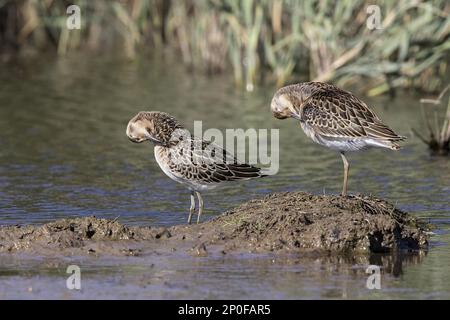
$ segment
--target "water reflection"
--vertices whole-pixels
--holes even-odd
[[[128,64],[111,58],[71,57],[55,59],[51,56],[42,60],[0,66],[0,224],[41,223],[62,217],[95,215],[99,217],[118,218],[123,223],[145,225],[171,225],[185,222],[189,192],[164,176],[155,163],[151,146],[130,144],[124,132],[128,119],[141,110],[157,110],[169,112],[192,130],[193,120],[203,120],[203,128],[280,128],[280,172],[274,177],[232,185],[205,195],[205,220],[251,198],[278,191],[306,190],[315,193],[339,193],[341,185],[342,164],[338,155],[310,142],[295,122],[274,120],[269,111],[269,104],[274,88],[260,88],[253,95],[237,91],[226,76],[210,78],[188,73],[180,66],[172,61],[142,59]],[[248,295],[255,297],[341,297],[346,296],[370,298],[375,295],[364,290],[365,264],[381,265],[390,278],[388,284],[392,291],[383,291],[384,296],[407,297],[412,294],[446,297],[450,291],[450,280],[445,267],[450,264],[449,236],[450,210],[450,163],[447,158],[432,157],[420,142],[410,134],[410,128],[423,129],[423,123],[420,117],[418,97],[401,92],[394,101],[384,97],[366,100],[386,123],[398,133],[410,137],[399,152],[376,150],[351,155],[350,192],[370,193],[389,200],[401,208],[436,225],[434,242],[442,245],[432,247],[425,260],[421,254],[396,257],[372,256],[361,261],[335,257],[316,260],[296,259],[291,266],[286,260],[274,265],[270,259],[199,260],[197,268],[206,268],[200,280],[193,266],[185,261],[186,270],[169,261],[160,265],[162,270],[172,269],[175,275],[169,282],[173,288],[166,288],[164,281],[160,282],[160,297],[183,296],[185,291],[176,289],[177,284],[192,288],[191,282],[185,280],[187,269],[187,279],[198,282],[197,297],[236,297]],[[226,283],[229,288],[219,292],[214,289],[220,277],[235,280]],[[142,297],[148,292],[141,289]]]
[[[84,290],[79,293],[70,293],[71,298],[127,298],[133,291],[133,297],[160,299],[185,299],[222,298],[245,299],[250,296],[256,299],[367,298],[394,298],[403,296],[396,288],[398,279],[402,276],[405,268],[422,263],[426,253],[422,251],[412,254],[341,256],[308,255],[304,256],[256,255],[247,254],[223,256],[212,256],[200,259],[187,258],[184,253],[166,254],[152,254],[137,258],[104,259],[97,262],[84,258],[68,258],[64,260],[48,258],[18,258],[11,255],[1,256],[0,281],[2,288],[10,288],[6,291],[2,290],[5,297],[23,297],[26,284],[32,283],[41,296],[52,298],[65,298],[68,293],[64,287],[56,284],[66,279],[65,268],[70,264],[82,265]],[[369,290],[366,284],[369,275],[366,271],[369,265],[376,265],[381,267],[381,290]],[[104,277],[108,278],[108,290],[105,290]]]

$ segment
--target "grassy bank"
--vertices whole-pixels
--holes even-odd
[[[224,72],[232,74],[237,85],[251,91],[259,82],[268,81],[279,86],[293,79],[303,79],[336,82],[341,85],[364,84],[362,89],[371,95],[376,95],[392,91],[396,88],[417,88],[429,92],[441,90],[448,80],[450,51],[450,4],[447,0],[424,1],[374,1],[362,0],[352,1],[242,0],[188,0],[184,1],[156,0],[72,1],[81,8],[81,30],[68,30],[66,26],[66,8],[73,2],[50,0],[0,0],[0,51],[9,54],[30,49],[37,51],[52,49],[63,55],[75,50],[110,51],[121,51],[131,60],[142,52],[168,50],[175,51],[190,68],[213,74]],[[374,12],[367,12],[368,5],[378,5],[380,9],[379,29],[370,30],[367,26],[367,20]]]

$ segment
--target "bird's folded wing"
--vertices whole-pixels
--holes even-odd
[[[260,168],[245,163],[241,163],[233,155],[223,148],[212,142],[194,138],[192,140],[183,142],[183,149],[185,150],[181,164],[187,166],[191,166],[196,173],[196,178],[205,182],[219,182],[239,180],[263,176]]]
[[[299,118],[321,135],[338,138],[371,138],[394,141],[404,139],[399,136],[379,119],[366,105],[366,104],[351,94],[341,90],[338,92],[319,92],[313,95],[303,102],[301,108],[299,108]]]

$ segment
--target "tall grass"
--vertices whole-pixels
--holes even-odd
[[[426,125],[428,137],[423,136],[423,135],[415,130],[413,130],[416,135],[426,144],[427,144],[432,152],[439,155],[446,155],[450,154],[450,95],[448,96],[447,103],[447,108],[443,116],[444,117],[440,117],[438,107],[442,105],[445,97],[450,90],[450,83],[439,95],[436,99],[422,99],[420,100],[422,107],[422,114]],[[440,118],[443,118],[441,121]]]
[[[369,95],[378,95],[400,87],[411,87],[429,91],[436,91],[443,87],[449,72],[450,42],[450,3],[446,0],[423,1],[325,0],[300,1],[296,0],[124,0],[73,1],[82,8],[82,30],[69,32],[66,27],[66,7],[72,2],[52,0],[0,0],[0,50],[46,49],[50,44],[61,56],[73,50],[85,49],[96,50],[122,50],[131,60],[144,49],[161,50],[173,49],[181,55],[183,62],[191,68],[205,71],[211,74],[227,71],[233,74],[236,84],[250,91],[262,81],[270,81],[280,86],[294,78],[322,81],[333,81],[343,85],[362,84]],[[369,30],[366,25],[368,15],[367,6],[377,4],[381,10],[381,29]]]

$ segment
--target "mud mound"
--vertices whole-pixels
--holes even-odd
[[[47,250],[71,248],[83,248],[97,242],[102,242],[116,240],[144,240],[157,238],[159,233],[161,233],[161,228],[138,228],[125,226],[115,220],[99,219],[95,217],[87,217],[85,218],[62,219],[40,226],[19,226],[21,225],[0,227],[0,252],[22,251],[28,249],[33,250],[38,252]],[[96,250],[89,248],[89,252],[93,252]],[[118,248],[120,251],[124,248]]]
[[[304,249],[338,251],[354,250],[372,252],[383,252],[401,249],[419,249],[427,246],[426,226],[404,212],[400,211],[386,201],[368,196],[355,196],[345,197],[328,195],[318,196],[300,192],[289,192],[268,195],[262,199],[250,201],[230,211],[210,222],[211,225],[222,225],[223,238],[231,241],[233,245],[241,246],[244,242],[258,249],[267,250],[292,249]]]
[[[411,216],[397,209],[386,201],[366,196],[353,196],[345,198],[338,196],[318,196],[300,192],[272,194],[260,199],[250,201],[210,221],[196,225],[180,225],[169,228],[155,227],[127,227],[114,220],[100,219],[93,217],[58,220],[41,226],[10,226],[0,227],[0,252],[11,252],[30,251],[39,254],[69,254],[100,253],[134,255],[147,251],[189,250],[192,255],[205,256],[212,247],[222,252],[235,251],[325,251],[340,252],[345,251],[378,252],[394,251],[400,249],[415,250],[427,247],[426,226],[418,222]]]

